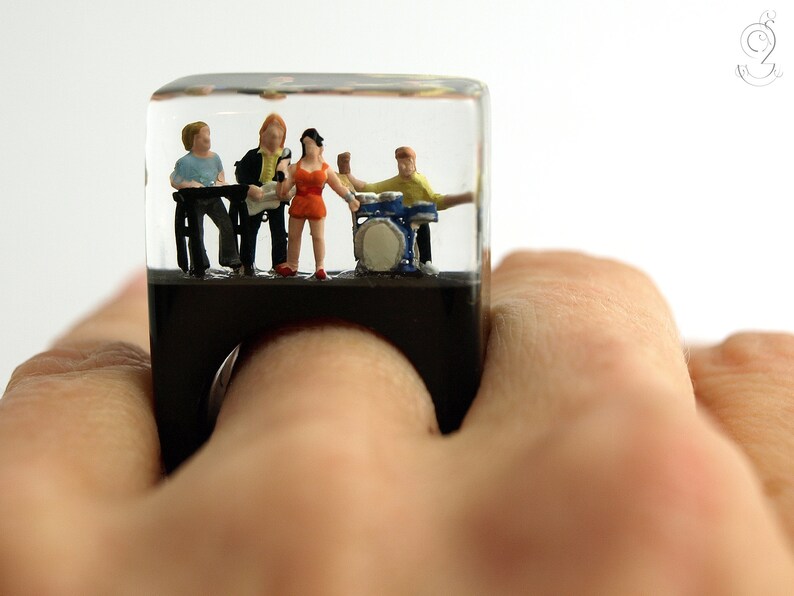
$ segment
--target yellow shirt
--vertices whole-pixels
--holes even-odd
[[[267,154],[261,147],[258,152],[262,155],[262,171],[259,179],[263,184],[272,181],[275,175],[277,162],[283,151],[283,148],[278,150],[277,152],[271,155]]]
[[[436,204],[437,209],[441,210],[445,208],[443,199],[444,195],[434,193],[426,178],[417,172],[414,172],[408,180],[398,175],[390,179],[365,185],[364,192],[373,192],[378,193],[390,191],[403,193],[403,205],[408,207],[418,202],[431,202]]]

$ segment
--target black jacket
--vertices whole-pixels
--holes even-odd
[[[241,184],[261,186],[260,176],[262,169],[262,156],[258,147],[248,151],[239,161],[235,162],[235,177],[238,183]],[[291,158],[291,152],[288,148],[284,148],[281,155],[278,160],[279,162],[283,160]]]

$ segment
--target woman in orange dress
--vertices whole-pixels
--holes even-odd
[[[305,222],[309,221],[315,259],[315,277],[320,280],[327,279],[324,264],[325,251],[324,228],[326,209],[322,196],[322,191],[326,183],[341,197],[347,202],[351,212],[355,213],[359,208],[359,203],[354,194],[343,185],[336,174],[323,159],[323,139],[314,127],[304,131],[300,139],[302,147],[302,158],[296,163],[289,166],[286,179],[279,183],[277,194],[283,197],[295,186],[296,192],[289,210],[289,226],[287,260],[285,264],[276,267],[276,272],[282,276],[289,277],[297,274],[302,234]]]

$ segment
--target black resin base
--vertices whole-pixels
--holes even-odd
[[[214,377],[231,351],[248,338],[287,325],[314,320],[344,320],[372,329],[393,343],[414,364],[433,398],[441,431],[447,433],[458,428],[479,387],[486,336],[486,322],[481,279],[465,273],[443,273],[437,277],[357,277],[351,274],[333,275],[331,280],[321,282],[299,278],[245,278],[191,279],[180,271],[149,270],[149,301],[152,366],[156,411],[165,468],[171,472],[201,446],[211,434],[214,421],[209,413],[208,398]]]

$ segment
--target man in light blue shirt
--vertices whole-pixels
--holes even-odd
[[[226,184],[221,160],[219,156],[210,150],[210,129],[206,123],[200,121],[187,124],[182,131],[182,139],[184,147],[189,152],[178,160],[170,177],[171,186],[177,190],[207,187]],[[219,264],[237,270],[241,265],[235,235],[230,217],[220,197],[196,198],[193,204],[196,212],[198,224],[198,236],[204,261],[202,270],[209,268],[209,261],[203,246],[203,223],[204,215],[208,215],[220,230],[220,249]],[[195,254],[192,245],[194,239],[190,238],[190,253]]]

